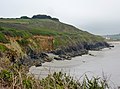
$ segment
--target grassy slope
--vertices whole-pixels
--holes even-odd
[[[4,52],[5,50],[9,50],[3,45],[12,45],[16,48],[13,49],[20,51],[19,44],[21,44],[24,46],[25,46],[30,43],[30,44],[34,44],[35,41],[32,41],[36,39],[28,39],[34,35],[42,35],[53,36],[54,38],[54,44],[55,48],[59,47],[60,45],[64,46],[65,45],[72,44],[79,41],[80,42],[92,42],[103,41],[103,38],[91,34],[87,32],[82,31],[72,26],[50,20],[45,20],[31,19],[33,20],[27,19],[0,19],[0,51]],[[94,78],[90,80],[86,77],[82,82],[74,80],[71,76],[67,76],[66,74],[62,74],[61,72],[57,73],[52,74],[54,75],[49,75],[49,76],[41,80],[38,80],[33,77],[26,75],[26,66],[25,68],[21,65],[22,66],[15,64],[11,66],[8,66],[12,64],[6,59],[1,59],[0,57],[0,66],[1,70],[0,75],[0,88],[8,89],[15,89],[13,88],[19,89],[17,88],[26,89],[44,89],[42,88],[49,89],[47,88],[56,89],[80,89],[87,89],[85,88],[94,89],[106,89],[107,85],[106,81],[104,81],[99,78]],[[6,36],[4,35],[11,36],[10,39],[10,40],[6,38]],[[23,39],[17,41],[14,39],[18,39],[20,37]]]
[[[54,48],[56,48],[60,46],[64,46],[70,44],[72,44],[78,42],[92,42],[103,41],[103,38],[102,38],[98,36],[96,36],[87,32],[80,30],[73,26],[65,24],[60,22],[47,19],[0,19],[0,27],[4,28],[2,29],[0,29],[0,42],[3,41],[3,42],[7,42],[8,41],[4,38],[4,34],[6,34],[14,37],[15,36],[20,36],[24,38],[31,37],[33,35],[41,35],[54,36],[55,40],[54,38]]]

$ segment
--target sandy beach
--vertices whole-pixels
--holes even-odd
[[[73,76],[79,79],[85,72],[89,77],[94,76],[103,76],[103,71],[104,73],[104,75],[108,77],[109,78],[110,76],[110,79],[109,80],[113,82],[111,82],[112,86],[119,86],[120,84],[120,70],[119,72],[120,64],[120,58],[119,60],[120,56],[119,54],[120,52],[120,42],[109,42],[114,45],[115,45],[115,47],[111,49],[107,48],[106,48],[101,51],[90,51],[89,53],[95,56],[88,55],[90,54],[85,55],[72,58],[72,60],[68,60],[60,61],[53,60],[52,62],[48,62],[44,63],[42,67],[34,67],[34,66],[30,68],[29,72],[33,74],[37,77],[45,77],[50,73],[61,71],[69,74],[72,76]]]

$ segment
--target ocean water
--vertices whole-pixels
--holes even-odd
[[[119,42],[117,43],[112,43],[116,46],[115,47],[110,49],[108,48],[106,48],[101,51],[91,51],[89,52],[95,56],[85,55],[76,57],[71,60],[57,61],[55,60],[51,62],[48,62],[44,63],[42,67],[34,67],[34,66],[30,68],[30,73],[34,74],[35,76],[40,78],[43,77],[47,76],[50,73],[61,71],[71,75],[72,76],[77,79],[83,78],[81,77],[85,75],[83,74],[87,74],[90,78],[93,76],[98,76],[103,77],[104,74],[105,78],[106,76],[109,82],[110,82],[111,86],[120,86],[120,44]]]

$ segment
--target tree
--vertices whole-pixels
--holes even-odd
[[[35,15],[31,18],[36,19],[51,19],[51,16],[43,15],[42,15],[38,14],[40,15]]]
[[[19,18],[24,19],[30,19],[30,18],[26,16],[22,16]]]

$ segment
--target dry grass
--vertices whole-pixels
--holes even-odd
[[[45,78],[40,80],[35,78],[35,77],[31,75],[27,75],[28,70],[26,69],[29,69],[25,66],[16,64],[12,64],[7,60],[9,59],[0,59],[0,68],[1,66],[0,73],[0,89],[109,89],[109,88],[108,84],[106,80],[108,79],[104,78],[106,79],[103,79],[99,77],[94,77],[91,79],[89,79],[86,75],[83,80],[74,80],[74,78],[64,73],[60,72],[57,73],[57,72],[54,73],[49,75]]]

